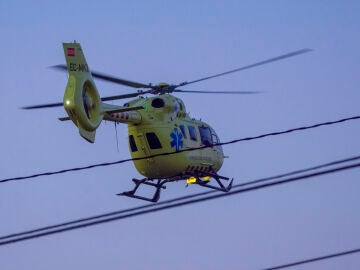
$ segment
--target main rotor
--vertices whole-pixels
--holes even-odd
[[[205,77],[191,81],[185,81],[178,84],[170,84],[162,82],[154,85],[152,84],[146,84],[125,79],[95,71],[91,71],[92,76],[97,79],[134,88],[139,89],[133,93],[104,97],[101,98],[102,101],[106,101],[122,99],[131,98],[147,94],[159,95],[164,94],[169,94],[174,92],[181,93],[215,94],[253,94],[259,92],[253,91],[201,91],[178,89],[181,87],[218,77],[241,71],[263,65],[310,52],[312,49],[302,49],[272,58],[252,64],[248,65],[228,71]],[[23,109],[35,109],[62,106],[64,103],[52,103],[50,104],[45,104],[23,107]],[[62,71],[67,71],[68,69],[66,65],[61,64],[50,67]]]

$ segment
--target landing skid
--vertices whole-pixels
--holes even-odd
[[[145,178],[140,180],[138,179],[132,179],[135,185],[134,189],[129,191],[123,192],[115,195],[125,196],[155,203],[159,201],[160,197],[160,193],[162,189],[166,189],[165,183],[176,181],[185,180],[191,176],[196,178],[196,181],[192,184],[197,184],[201,186],[220,191],[227,192],[231,190],[233,182],[233,179],[219,175],[215,172],[209,173],[208,171],[205,176],[204,173],[195,171],[190,175],[175,177],[167,179],[155,179]],[[152,186],[156,188],[153,197],[149,198],[144,196],[136,195],[136,192],[141,185],[145,185]],[[201,177],[209,176],[215,180],[218,185],[217,186],[209,184],[210,180],[202,180]],[[230,181],[230,183],[225,187],[221,180]]]
[[[166,189],[166,185],[165,187],[164,184],[170,181],[166,180],[157,180],[146,178],[140,180],[138,179],[132,179],[133,183],[134,181],[135,186],[133,190],[124,192],[115,195],[124,196],[125,196],[138,199],[156,203],[160,199],[160,195],[161,189]],[[138,195],[135,194],[141,184],[152,186],[156,188],[156,190],[152,198],[150,198]],[[150,181],[156,181],[156,183],[152,182]]]

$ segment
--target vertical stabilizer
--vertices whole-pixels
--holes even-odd
[[[101,100],[81,47],[79,43],[73,42],[75,43],[63,43],[64,52],[66,60],[69,77],[63,100],[64,107],[70,118],[79,129],[80,135],[88,141],[93,143],[95,139],[96,128],[99,126],[103,118],[103,114],[101,104]]]

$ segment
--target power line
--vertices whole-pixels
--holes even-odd
[[[290,267],[300,265],[314,262],[318,261],[325,260],[337,257],[348,255],[360,252],[360,248],[356,248],[358,249],[354,249],[346,251],[340,252],[313,258],[302,260],[295,262],[281,265],[263,269],[264,270],[273,270],[289,268]]]
[[[111,212],[99,215],[74,220],[56,225],[52,225],[40,228],[19,233],[11,234],[6,236],[0,237],[0,240],[2,240],[20,236],[28,234],[47,230],[79,223],[87,221],[96,220],[101,218],[108,217],[143,209],[150,208],[155,206],[164,205],[175,202],[198,197],[218,192],[219,191],[213,190],[203,192],[167,200],[153,204],[153,203],[131,208]],[[360,155],[348,158],[334,161],[310,167],[303,169],[290,172],[284,173],[269,177],[262,178],[255,180],[239,184],[233,185],[233,189],[269,181],[291,176],[324,168],[345,163],[351,162],[360,159]]]
[[[75,224],[71,226],[66,226],[68,222],[52,226],[56,229],[42,231],[42,229],[32,230],[34,233],[27,235],[29,233],[25,232],[14,234],[19,236],[8,239],[11,236],[6,236],[0,237],[5,240],[0,241],[0,246],[30,239],[38,238],[44,236],[86,227],[95,225],[142,215],[167,209],[179,207],[187,205],[220,198],[252,191],[259,190],[265,188],[289,183],[314,177],[338,172],[360,167],[360,163],[356,163],[352,164],[339,167],[311,173],[299,176],[295,176],[281,180],[256,185],[231,191],[227,193],[216,194],[199,198],[196,198],[174,203],[166,205],[155,205],[149,209],[145,209],[120,215],[111,216],[100,220],[96,220],[79,224]]]
[[[127,162],[153,158],[161,156],[166,156],[176,154],[183,152],[193,151],[208,148],[215,146],[225,145],[232,144],[245,141],[249,141],[263,138],[267,137],[274,136],[291,133],[304,130],[318,128],[318,127],[332,125],[342,123],[353,120],[357,120],[360,119],[360,116],[354,116],[352,117],[344,118],[339,120],[324,122],[307,126],[299,127],[277,132],[267,133],[261,135],[237,139],[221,143],[213,144],[212,145],[193,148],[183,149],[177,152],[169,152],[147,156],[148,157],[133,158],[125,159],[117,161],[111,162],[100,163],[86,166],[47,172],[29,175],[27,176],[16,177],[1,179],[0,183],[3,183],[12,181],[16,181],[46,176],[61,174],[74,171],[88,170],[93,168],[110,166]]]

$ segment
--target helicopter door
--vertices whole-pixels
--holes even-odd
[[[145,132],[142,132],[137,134],[137,137],[141,145],[139,148],[141,149],[141,151],[145,157],[147,157],[151,155],[148,143],[147,142]],[[153,162],[153,159],[151,158],[146,159],[150,162]]]
[[[163,148],[162,143],[161,143],[157,133],[152,130],[144,130],[144,132],[138,135],[139,139],[141,142],[141,149],[146,157],[159,153],[159,152],[155,150],[160,150]],[[152,157],[148,160],[153,161]]]

